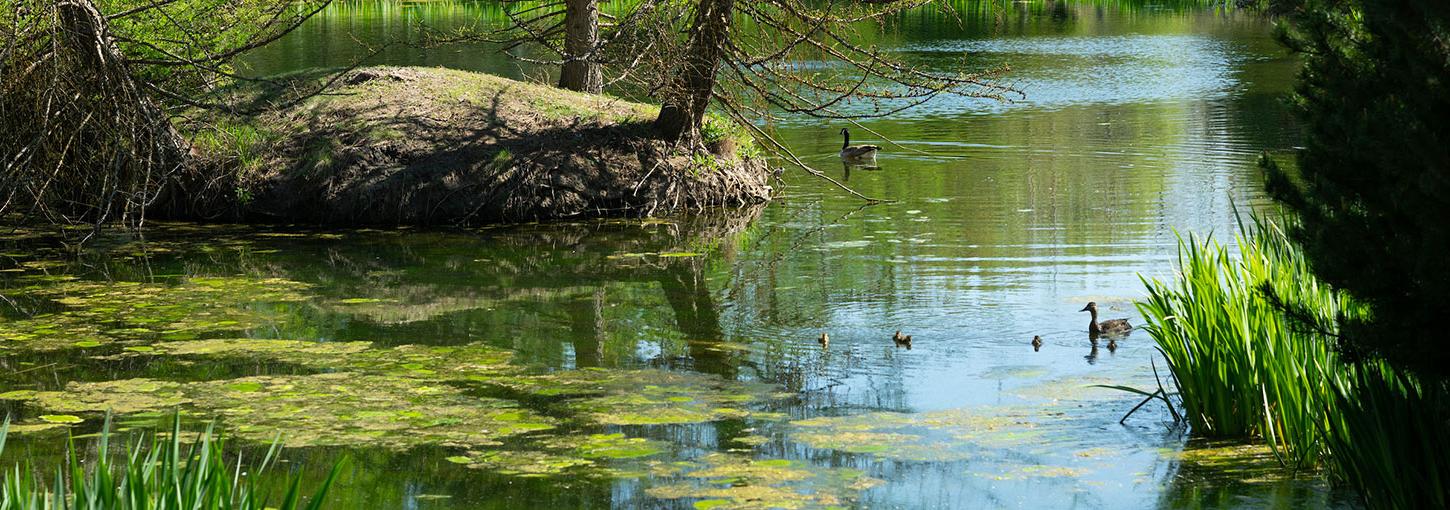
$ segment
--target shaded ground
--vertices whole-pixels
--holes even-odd
[[[223,193],[180,193],[188,202],[172,201],[164,208],[174,216],[349,224],[472,224],[597,216],[630,216],[765,202],[769,198],[768,169],[744,137],[727,129],[707,130],[712,154],[689,154],[652,138],[649,123],[656,111],[652,107],[605,96],[583,94],[481,74],[434,68],[378,67],[351,71],[327,94],[238,122],[224,121],[197,131],[197,153],[212,167],[236,169],[235,186],[197,183],[192,188],[223,188]]]

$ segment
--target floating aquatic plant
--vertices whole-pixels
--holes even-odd
[[[176,285],[129,282],[105,282],[78,280],[52,282],[20,289],[29,297],[49,300],[59,305],[61,310],[43,313],[19,320],[0,322],[0,349],[40,351],[97,347],[115,342],[139,342],[145,340],[185,340],[232,331],[240,331],[280,319],[264,309],[246,306],[252,303],[300,301],[306,299],[307,284],[275,278],[191,277]]]
[[[69,384],[66,391],[37,391],[25,399],[46,410],[73,413],[131,413],[162,410],[185,406],[201,414],[220,416],[237,437],[264,442],[281,433],[293,446],[370,445],[399,448],[428,444],[468,446],[497,445],[500,438],[554,428],[554,420],[521,408],[511,401],[465,395],[462,389],[447,385],[422,383],[413,379],[344,372],[296,376],[260,376],[229,380],[182,383],[141,379]]]
[[[782,508],[787,509],[847,506],[863,492],[884,482],[868,476],[860,470],[822,468],[802,462],[782,459],[759,459],[724,453],[711,453],[697,461],[670,464],[655,474],[667,477],[668,482],[656,485],[645,491],[652,497],[663,499],[691,499],[695,508],[747,509]]]
[[[772,420],[782,419],[782,415],[751,410],[750,405],[762,403],[773,397],[771,385],[730,381],[710,375],[658,370],[619,370],[585,369],[533,376],[520,376],[495,379],[489,383],[536,396],[561,398],[559,405],[596,423],[610,425],[651,425],[701,423],[721,420],[750,418]]]

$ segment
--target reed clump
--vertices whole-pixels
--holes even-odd
[[[1179,241],[1179,276],[1171,281],[1144,278],[1149,297],[1137,304],[1150,333],[1168,362],[1185,415],[1195,434],[1221,438],[1246,438],[1266,443],[1284,465],[1295,470],[1327,467],[1336,478],[1357,487],[1371,507],[1446,507],[1450,486],[1450,460],[1435,452],[1447,451],[1450,430],[1445,383],[1428,383],[1379,361],[1348,362],[1337,348],[1337,324],[1369,313],[1349,296],[1328,286],[1314,276],[1302,251],[1289,239],[1280,223],[1256,219],[1249,225],[1242,225],[1236,238],[1237,252],[1212,240],[1190,236]],[[1411,478],[1399,475],[1408,471],[1419,473]]]
[[[209,427],[188,445],[182,442],[178,419],[167,439],[140,440],[127,450],[123,461],[117,462],[110,453],[110,422],[109,417],[93,449],[93,458],[83,459],[74,439],[68,444],[65,462],[52,473],[41,473],[28,463],[5,470],[0,483],[0,510],[265,510],[316,510],[322,508],[329,488],[338,473],[337,465],[304,504],[299,476],[292,477],[280,500],[269,501],[268,492],[258,481],[276,460],[281,446],[275,442],[259,464],[246,465],[239,459],[229,466],[223,456],[225,441]],[[9,422],[8,417],[0,428],[0,453],[3,453]]]

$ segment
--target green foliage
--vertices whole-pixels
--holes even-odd
[[[232,59],[247,49],[266,43],[290,31],[330,2],[326,0],[303,0],[295,2],[281,2],[274,0],[181,0],[160,3],[149,0],[93,0],[103,15],[114,16],[109,29],[120,36],[117,42],[123,54],[138,64],[133,68],[138,77],[180,93],[202,93],[213,86],[216,79],[233,72]]]
[[[1188,420],[1196,432],[1211,437],[1263,437],[1285,463],[1298,467],[1315,466],[1324,450],[1316,435],[1324,426],[1324,407],[1330,401],[1331,387],[1327,378],[1337,376],[1342,367],[1327,335],[1335,316],[1344,314],[1347,299],[1313,277],[1303,256],[1273,222],[1259,222],[1251,233],[1245,228],[1238,237],[1240,255],[1232,257],[1229,249],[1210,240],[1187,239],[1179,244],[1179,279],[1171,284],[1156,280],[1146,281],[1149,297],[1137,305],[1149,324],[1144,328],[1151,334],[1167,359],[1179,389]],[[1264,286],[1297,309],[1309,311],[1306,317],[1289,317],[1282,303],[1272,301]]]
[[[199,131],[192,140],[195,148],[207,157],[218,159],[223,164],[236,169],[239,176],[244,176],[260,170],[264,166],[269,144],[279,138],[277,133],[261,128],[254,124],[230,119],[221,119],[215,124]]]
[[[703,140],[707,143],[717,143],[722,141],[728,137],[731,137],[737,129],[733,122],[717,114],[708,114],[705,118],[701,130]]]
[[[728,117],[716,112],[708,112],[704,119],[701,131],[701,138],[707,146],[713,146],[728,140],[734,144],[736,154],[744,158],[756,158],[762,155],[760,148],[754,141],[747,129]]]
[[[1450,451],[1450,433],[1446,426],[1450,421],[1450,389],[1395,370],[1387,363],[1377,362],[1362,366],[1347,377],[1335,380],[1334,412],[1323,436],[1335,471],[1340,477],[1359,490],[1371,508],[1399,509],[1406,508],[1450,508],[1450,459],[1444,455]]]
[[[293,477],[280,501],[274,506],[269,503],[268,493],[257,482],[275,461],[280,449],[276,442],[259,465],[243,466],[240,460],[230,467],[224,460],[224,441],[209,428],[190,445],[182,445],[178,416],[167,440],[152,438],[149,444],[138,442],[118,465],[110,451],[110,422],[109,417],[94,447],[94,459],[83,460],[74,440],[68,444],[66,466],[58,467],[51,482],[30,467],[6,470],[0,486],[0,510],[94,509],[99,510],[205,510],[320,509],[339,470],[337,465],[304,506],[300,486],[300,476]],[[4,447],[9,425],[8,417],[0,428],[0,453]]]
[[[1290,13],[1280,27],[1282,41],[1305,59],[1294,99],[1305,129],[1304,149],[1298,153],[1297,169],[1285,168],[1266,156],[1261,163],[1268,173],[1268,190],[1296,213],[1301,222],[1294,234],[1318,278],[1349,292],[1372,309],[1373,315],[1341,318],[1345,352],[1354,358],[1383,357],[1401,366],[1439,377],[1450,376],[1450,350],[1445,347],[1442,321],[1450,305],[1450,264],[1444,263],[1450,240],[1450,134],[1443,120],[1450,117],[1450,46],[1443,44],[1450,32],[1450,2],[1414,0],[1285,0],[1281,7]]]
[[[1359,489],[1372,508],[1444,508],[1450,484],[1450,461],[1442,453],[1450,450],[1450,393],[1443,383],[1429,382],[1384,362],[1348,363],[1335,347],[1339,322],[1364,320],[1364,307],[1316,278],[1304,253],[1273,222],[1257,222],[1252,232],[1242,231],[1238,237],[1239,256],[1219,244],[1191,238],[1180,244],[1179,278],[1176,282],[1146,281],[1150,297],[1137,305],[1149,324],[1145,327],[1169,362],[1187,417],[1196,433],[1212,437],[1257,438],[1268,444],[1282,463],[1299,469],[1327,465],[1338,478]]]

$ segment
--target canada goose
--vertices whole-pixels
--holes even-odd
[[[1101,334],[1106,334],[1110,335],[1127,333],[1133,329],[1126,318],[1107,320],[1099,323],[1097,319],[1098,315],[1098,310],[1095,302],[1090,302],[1079,312],[1086,311],[1091,313],[1091,318],[1089,328],[1089,332],[1094,335]]]
[[[818,339],[818,343],[823,347],[829,347],[829,337],[827,333],[823,332]]]
[[[1040,351],[1040,347],[1044,344],[1040,336],[1035,335],[1031,342],[1035,352]]]
[[[847,128],[842,128],[840,132],[843,137],[843,146],[839,154],[841,159],[851,161],[870,161],[875,159],[876,153],[880,150],[880,146],[870,145],[851,146],[849,143],[849,132]]]

